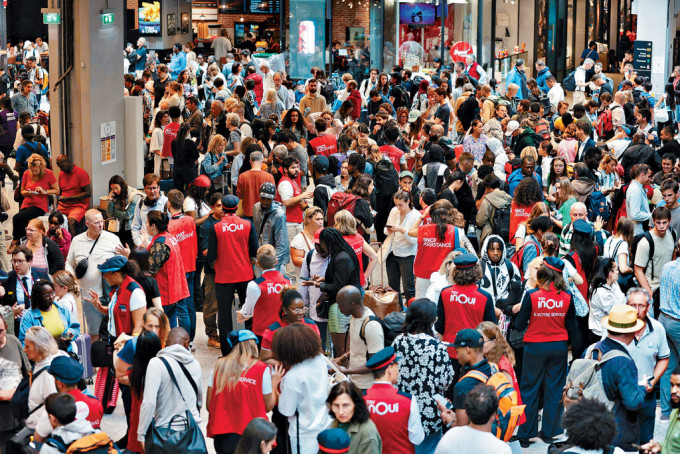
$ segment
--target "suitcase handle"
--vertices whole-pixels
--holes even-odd
[[[384,267],[382,266],[381,265],[380,270],[381,282],[380,287],[385,288],[384,281]],[[371,247],[376,246],[378,246],[378,251],[379,251],[383,244],[382,242],[373,242],[369,244]],[[379,255],[382,256],[382,254]]]

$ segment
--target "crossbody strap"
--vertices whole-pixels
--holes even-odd
[[[100,234],[95,241],[90,251],[89,252],[88,256],[91,255],[97,243],[101,237],[101,232]]]
[[[183,396],[173,371],[171,367],[166,359],[161,357],[160,359],[164,364],[169,374],[171,379],[185,404],[186,406],[186,401]],[[188,406],[187,404],[187,408],[188,410]]]
[[[201,411],[200,410],[200,406],[198,404],[198,393],[199,393],[197,385],[193,378],[191,376],[189,372],[186,368],[181,362],[177,361],[178,364],[182,370],[186,378],[187,378],[191,385],[197,397],[197,410]]]

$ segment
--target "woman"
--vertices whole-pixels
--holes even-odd
[[[242,69],[243,71],[243,66],[238,62],[234,62],[231,67],[231,73],[227,75],[227,79],[226,88],[232,93],[236,87],[243,85],[243,79],[241,75]]]
[[[430,285],[427,290],[426,294],[426,298],[435,304],[438,302],[441,291],[445,288],[453,285],[452,274],[453,274],[454,262],[455,257],[464,253],[460,250],[454,250],[448,254],[442,263],[438,271],[431,274],[430,279]]]
[[[350,437],[351,441],[348,454],[382,454],[382,441],[375,425],[370,418],[369,410],[361,390],[352,381],[343,381],[333,386],[326,401],[329,408],[329,414],[333,419],[331,428],[340,428],[346,431]]]
[[[26,237],[21,239],[21,244],[27,246],[33,253],[33,260],[31,266],[32,268],[52,275],[58,271],[65,269],[65,261],[63,255],[56,242],[48,237],[42,220],[36,218],[29,221],[26,230]]]
[[[248,423],[244,430],[238,445],[234,454],[267,454],[271,452],[276,441],[277,433],[277,429],[275,425],[270,422],[265,418],[256,418]]]
[[[182,90],[184,98],[187,99],[197,94],[194,91],[194,87],[191,82],[191,75],[189,70],[185,69],[180,72],[178,76],[176,81],[182,86]]]
[[[481,120],[477,119],[472,121],[470,128],[463,141],[463,151],[471,153],[474,157],[476,163],[482,163],[482,158],[486,150],[486,143],[487,137],[482,132],[483,124]]]
[[[154,157],[154,174],[161,175],[161,165],[163,160],[162,153],[164,137],[163,132],[164,128],[171,122],[168,110],[159,110],[154,118],[149,147],[149,153]]]
[[[196,142],[201,132],[197,129],[191,129],[189,122],[184,122],[180,127],[175,138],[171,143],[171,150],[174,162],[173,173],[173,187],[184,193],[188,187],[197,175],[196,163],[199,157],[199,154]]]
[[[10,247],[8,250],[9,255],[19,242],[30,220],[44,215],[48,209],[48,198],[52,195],[58,195],[60,191],[57,181],[52,171],[47,169],[45,160],[41,155],[33,153],[27,160],[29,169],[24,172],[21,183],[21,195],[23,198],[19,212],[12,218],[13,226],[13,239]]]
[[[21,320],[21,324],[19,332],[19,340],[24,342],[28,331],[31,327],[38,326],[44,327],[52,336],[63,351],[72,351],[72,343],[80,334],[80,326],[77,319],[71,318],[71,313],[69,309],[65,307],[54,303],[55,297],[54,286],[50,281],[41,279],[36,281],[33,286],[31,293],[31,308],[26,311]]]
[[[408,135],[410,131],[409,114],[409,109],[406,107],[400,107],[396,113],[397,125],[396,125],[402,135]]]
[[[527,86],[529,93],[527,98],[530,102],[535,103],[533,102],[540,103],[542,98],[544,96],[538,86],[537,81],[533,78],[529,78],[527,81]]]
[[[568,348],[567,344],[576,329],[575,312],[571,297],[562,278],[564,263],[560,258],[548,257],[537,271],[538,288],[525,293],[515,325],[516,329],[520,331],[527,329],[524,338],[524,356],[520,386],[521,393],[525,406],[526,423],[520,426],[517,436],[523,449],[530,445],[529,439],[538,436],[539,393],[543,392],[542,437],[552,438],[562,431],[559,425],[562,408],[560,404],[561,393],[555,391],[563,388],[567,372]],[[544,302],[551,301],[551,308]]]
[[[411,172],[420,171],[422,164],[421,160],[424,155],[422,151],[423,146],[428,138],[424,131],[424,120],[420,115],[414,119],[415,114],[412,114],[409,118],[410,127],[408,137],[406,138],[406,142],[409,148],[409,153],[407,157],[407,169],[411,171]]]
[[[577,153],[579,142],[576,136],[577,128],[576,124],[573,123],[566,127],[561,140],[558,147],[558,155],[566,159],[568,164],[573,164]]]
[[[429,81],[425,79],[420,81],[416,95],[414,97],[413,102],[411,107],[411,111],[417,110],[422,113],[426,111],[428,107],[428,93]]]
[[[338,291],[347,285],[352,285],[361,290],[360,266],[356,253],[339,231],[333,228],[325,228],[319,234],[319,244],[323,250],[328,252],[330,259],[324,277],[314,275],[310,280],[302,283],[304,285],[318,287],[322,293],[322,299],[325,303],[317,304],[317,313],[321,318],[326,315],[319,311],[320,306],[328,306],[328,327],[335,349],[335,357],[342,356],[345,352],[345,339],[349,324],[350,317],[343,315],[340,311],[336,299]]]
[[[71,320],[78,321],[78,311],[76,299],[81,293],[80,288],[74,276],[69,271],[61,270],[55,273],[52,277],[54,286],[55,296],[56,296],[55,303],[67,309],[70,314]]]
[[[48,217],[49,230],[48,231],[48,238],[52,239],[56,243],[65,259],[68,255],[70,248],[72,237],[68,229],[64,228],[65,218],[63,214],[58,211],[53,211]]]
[[[290,250],[291,260],[295,268],[296,281],[299,281],[301,268],[306,257],[309,251],[314,249],[314,241],[315,233],[323,228],[324,220],[324,212],[318,207],[309,207],[304,211],[303,226],[303,230],[294,237],[290,244]]]
[[[572,205],[577,202],[576,195],[570,180],[568,178],[562,177],[557,181],[555,186],[556,190],[555,195],[555,199],[558,210],[552,213],[551,218],[556,226],[560,229],[571,222],[571,217],[570,210]]]
[[[281,118],[280,118],[284,110],[284,106],[277,98],[277,92],[273,89],[269,89],[266,93],[264,100],[260,106],[260,108],[258,112],[258,116],[263,119],[272,120],[272,116],[276,117],[275,118],[275,122],[279,122]]]
[[[437,318],[436,306],[426,299],[417,299],[407,308],[403,333],[398,335],[392,344],[397,354],[403,358],[399,363],[399,378],[396,386],[401,391],[410,393],[417,402],[426,439],[416,449],[416,453],[433,453],[442,435],[442,423],[434,396],[436,394],[444,394],[454,380],[454,371],[449,358],[445,344],[438,341],[433,330],[433,326]]]
[[[328,393],[328,370],[327,361],[323,355],[319,335],[307,326],[299,323],[295,323],[277,330],[272,342],[274,359],[282,365],[286,372],[280,384],[281,391],[278,404],[278,410],[282,416],[287,417],[290,445],[286,441],[284,427],[277,418],[274,422],[278,428],[277,445],[284,449],[289,445],[291,453],[318,453],[317,435],[328,427],[331,421],[325,404]]]
[[[544,195],[547,202],[556,203],[556,185],[558,180],[562,178],[569,178],[566,160],[564,157],[555,156],[551,162],[550,171],[548,175],[547,184],[544,188]]]
[[[197,227],[207,220],[211,212],[210,206],[206,202],[206,198],[209,193],[211,182],[210,178],[206,175],[199,175],[190,185],[183,204],[183,210],[184,214],[193,218]]]
[[[334,116],[334,120],[338,120],[343,126],[350,124],[353,122],[352,118],[352,114],[354,109],[354,105],[351,100],[346,100],[341,103],[340,107],[337,111]]]
[[[463,185],[466,179],[466,177],[464,173],[460,171],[456,170],[447,177],[442,185],[442,190],[438,194],[438,200],[444,199],[450,202],[454,208],[458,208],[458,201],[456,193]]]
[[[275,136],[276,136],[278,126],[276,122],[267,118],[263,116],[264,124],[261,131],[259,138],[259,143],[263,150],[263,154],[266,160],[271,154],[273,149],[276,144]]]
[[[553,158],[556,156],[556,149],[555,151],[552,144],[549,140],[545,140],[540,143],[537,153],[539,157],[540,166],[541,184],[543,189],[547,187],[547,182],[550,172]]]
[[[340,233],[356,254],[359,266],[361,284],[362,288],[366,288],[366,276],[371,276],[372,272],[378,261],[378,256],[374,249],[366,241],[363,236],[357,233],[356,219],[348,210],[340,210],[334,215],[335,227]],[[368,258],[368,262],[364,270],[364,257]]]
[[[543,193],[539,184],[533,177],[525,177],[520,182],[515,190],[514,197],[511,203],[511,211],[514,215],[510,217],[509,234],[512,243],[516,244],[514,240],[517,231],[520,225],[525,223],[529,218],[535,205],[543,200]],[[522,245],[517,245],[518,249]]]
[[[625,217],[621,217],[616,226],[615,234],[608,238],[603,249],[603,257],[611,258],[615,260],[618,267],[619,273],[618,283],[622,291],[625,292],[629,289],[634,286],[634,275],[631,258],[631,249],[634,239],[634,222]]]
[[[133,187],[128,185],[122,177],[118,175],[114,175],[109,181],[109,198],[106,213],[108,218],[115,218],[118,222],[118,231],[115,232],[120,239],[121,243],[133,247],[131,228],[132,221],[135,209],[137,208],[144,194]]]
[[[297,141],[302,147],[306,147],[307,141],[307,131],[302,114],[298,109],[292,108],[287,111],[281,122],[283,129],[289,129],[295,134]]]
[[[599,189],[604,196],[609,196],[610,200],[613,196],[614,191],[621,187],[621,180],[616,170],[618,162],[614,155],[607,153],[602,158],[599,169],[596,173]]]
[[[551,117],[550,124],[550,129],[552,132],[555,128],[555,122],[559,119],[566,113],[567,113],[570,106],[566,101],[559,101],[557,106],[556,113]]]
[[[31,413],[25,421],[25,426],[31,429],[35,429],[39,421],[48,417],[44,408],[44,400],[50,395],[57,392],[54,376],[47,372],[52,360],[56,357],[65,354],[59,351],[57,343],[48,330],[41,326],[32,326],[25,332],[24,349],[27,359],[34,363],[31,384],[28,396],[28,409]]]
[[[195,46],[193,42],[190,41],[183,45],[183,51],[185,52],[186,56],[186,64],[188,69],[190,67],[190,63],[194,61],[197,61],[197,56],[195,52],[194,51]],[[187,97],[189,97],[188,94]]]
[[[602,318],[608,315],[612,308],[617,305],[626,304],[626,296],[621,290],[617,281],[619,276],[619,271],[615,260],[611,258],[604,258],[598,261],[598,267],[591,286],[592,292],[590,297],[588,325],[590,332],[590,344],[598,341],[608,333],[602,324]]]
[[[349,183],[351,178],[348,171],[348,163],[346,160],[342,162],[340,170],[340,175],[335,176],[336,186],[340,192],[346,192],[349,188]]]
[[[422,176],[418,182],[418,186],[421,191],[426,188],[429,188],[434,190],[436,194],[439,194],[444,186],[445,181],[448,181],[451,174],[449,167],[446,164],[444,152],[441,146],[437,144],[430,145],[429,156],[429,160],[427,164],[423,165],[421,170]]]
[[[385,263],[389,286],[393,289],[400,289],[400,282],[402,283],[406,302],[415,296],[415,276],[412,271],[417,249],[417,240],[407,234],[417,221],[420,214],[418,210],[414,209],[411,196],[408,192],[400,189],[393,196],[394,206],[389,214],[384,232],[387,238],[381,251],[386,258]]]
[[[162,303],[158,283],[153,277],[151,273],[149,259],[150,255],[148,249],[139,248],[135,248],[130,254],[128,263],[131,275],[136,282],[141,286],[146,298],[146,309],[155,308],[162,310]]]
[[[358,230],[364,237],[368,241],[370,241],[370,234],[375,230],[374,223],[374,213],[371,207],[370,202],[371,194],[374,190],[373,178],[369,175],[365,174],[361,174],[356,180],[354,186],[348,191],[352,194],[357,196],[357,199],[354,214],[358,224]]]
[[[388,96],[391,87],[390,86],[390,82],[388,77],[386,73],[381,73],[378,78],[378,82],[377,83],[376,88],[381,95],[385,98]]]
[[[222,177],[226,172],[228,162],[224,153],[226,148],[227,142],[226,138],[219,134],[215,134],[210,140],[207,152],[200,165],[200,173],[209,177],[213,184],[214,189],[217,190],[221,189]]]
[[[215,451],[219,454],[231,454],[235,452],[248,423],[255,418],[267,418],[267,413],[273,409],[278,397],[278,387],[284,372],[283,367],[278,363],[274,371],[265,363],[258,359],[257,337],[249,330],[231,331],[227,338],[232,350],[227,356],[218,359],[210,376],[206,398],[209,415],[206,434],[214,440]]]
[[[517,226],[515,233],[511,242],[514,243],[516,251],[522,248],[526,236],[531,235],[534,233],[530,228],[531,224],[536,217],[545,216],[550,216],[550,212],[548,207],[545,202],[539,202],[535,203],[529,214],[529,217],[523,222]],[[516,197],[520,195],[517,193]]]

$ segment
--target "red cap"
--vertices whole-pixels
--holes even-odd
[[[320,229],[315,232],[313,242],[315,244],[319,244],[320,240],[319,241],[321,230],[323,229]]]
[[[211,183],[211,182],[210,178],[206,175],[200,175],[193,181],[192,185],[197,187],[206,188],[210,187]]]

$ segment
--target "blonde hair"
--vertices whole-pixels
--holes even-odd
[[[600,170],[604,170],[604,166],[612,162],[619,164],[617,159],[613,154],[609,153],[605,153],[602,158],[602,160],[599,167]]]
[[[230,391],[234,389],[240,378],[247,369],[250,361],[259,357],[257,345],[255,340],[250,340],[239,342],[226,357],[219,358],[215,364],[214,377],[212,385],[216,393],[221,393],[226,388]]]
[[[276,90],[272,89],[269,89],[266,93],[266,94],[265,98],[266,102],[275,102],[276,100],[277,95]]]
[[[73,294],[76,296],[80,296],[81,292],[80,288],[75,278],[69,271],[65,270],[58,270],[53,276],[53,280],[54,284],[67,288],[68,292]]]
[[[560,205],[564,203],[571,198],[575,196],[575,192],[569,178],[561,177],[557,181],[560,185],[560,192],[559,201]]]
[[[527,282],[530,278],[530,275],[529,271],[532,266],[536,266],[540,268],[540,267],[543,263],[544,259],[544,257],[540,256],[541,257],[537,257],[530,261],[528,265],[527,266],[527,274],[526,272]],[[538,287],[538,283],[536,280],[534,287],[531,288],[536,288]]]
[[[39,356],[37,363],[52,355],[56,355],[58,352],[58,346],[54,338],[47,329],[41,326],[32,326],[27,331],[25,337],[25,342],[31,342]]]
[[[454,267],[453,262],[457,256],[462,255],[462,251],[454,250],[449,253],[444,260],[441,265],[438,271],[439,275],[449,275],[451,268]]]
[[[348,210],[344,210],[344,209],[337,212],[334,216],[335,224],[335,228],[344,236],[348,236],[357,234],[357,225],[356,220],[352,214]]]
[[[33,227],[37,229],[41,232],[43,236],[46,236],[46,230],[43,221],[37,218],[36,218],[29,220],[27,227]]]
[[[489,352],[484,355],[488,361],[497,364],[504,355],[512,365],[515,366],[515,358],[514,351],[504,337],[502,332],[497,324],[487,321],[480,323],[477,327],[477,331],[484,335],[487,339],[495,341],[494,346]]]
[[[227,142],[225,138],[220,134],[215,134],[210,140],[208,147],[208,152],[213,154],[217,154],[218,149],[222,144]]]
[[[308,208],[307,208],[304,213],[303,225],[307,225],[317,214],[324,214],[320,207],[312,206]]]
[[[523,159],[527,156],[531,156],[536,162],[538,159],[538,154],[536,148],[532,146],[527,146],[529,147],[526,147],[521,151],[520,158]]]
[[[237,99],[230,97],[231,98],[227,98],[224,102],[224,109],[227,110],[232,110],[237,107],[239,103]],[[239,116],[236,113],[237,117]],[[232,112],[228,113],[231,114],[231,113]]]
[[[350,81],[351,80],[353,80],[353,76],[349,73],[346,73],[342,75],[341,79],[346,83]]]
[[[259,247],[256,254],[257,262],[263,270],[269,269],[273,268],[276,264],[277,260],[276,253],[276,249],[270,244],[266,244]]]
[[[29,157],[27,161],[29,168],[33,165],[32,164],[36,162],[36,161],[40,163],[41,170],[40,171],[40,175],[39,177],[40,179],[44,177],[46,173],[46,161],[40,154],[34,153],[29,156]]]

